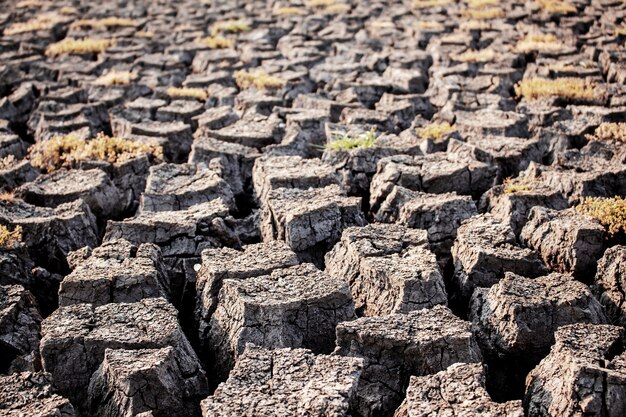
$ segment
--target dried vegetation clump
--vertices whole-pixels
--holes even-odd
[[[609,234],[614,235],[620,232],[626,232],[626,199],[620,196],[610,198],[596,197],[588,197],[584,198],[580,205],[577,206],[577,211],[590,216],[598,220],[607,230]]]
[[[537,0],[540,7],[544,10],[550,13],[566,14],[570,13],[574,13],[578,10],[572,4],[566,1],[558,0]]]
[[[8,155],[0,159],[0,170],[5,170],[10,168],[14,166],[17,162],[17,160],[14,155]]]
[[[201,101],[206,101],[208,97],[207,91],[203,89],[199,88],[185,88],[171,87],[167,89],[167,94],[171,97],[183,97],[194,98]]]
[[[43,14],[25,22],[17,22],[12,24],[4,30],[4,35],[9,36],[30,32],[53,29],[52,28],[62,20],[60,16],[52,13],[47,14]]]
[[[239,88],[244,89],[254,87],[260,90],[277,89],[281,88],[285,85],[285,81],[277,77],[269,75],[265,71],[261,70],[249,71],[242,70],[234,73],[235,81]]]
[[[439,7],[448,5],[452,4],[452,0],[414,0],[413,5],[413,7],[419,9],[426,8]]]
[[[63,167],[70,168],[76,166],[80,161],[95,160],[106,161],[110,163],[115,163],[127,161],[141,155],[152,155],[157,158],[162,159],[162,151],[161,147],[131,141],[124,139],[99,134],[95,139],[87,140],[71,134],[64,136],[56,137],[46,141],[38,142],[29,149],[29,157],[34,167],[50,172]]]
[[[545,97],[556,96],[565,98],[591,100],[598,97],[594,84],[588,80],[576,78],[565,77],[565,78],[550,79],[540,78],[532,78],[523,80],[515,86],[515,91],[518,97],[523,97],[529,99],[535,99]]]
[[[360,148],[370,148],[374,146],[377,138],[376,134],[374,130],[371,130],[357,135],[343,134],[338,138],[333,140],[326,144],[326,148],[333,150],[344,150]]]
[[[211,49],[224,49],[229,48],[233,46],[233,41],[224,37],[219,35],[209,36],[202,38],[197,41],[199,45],[205,46]]]
[[[273,10],[273,14],[277,16],[293,16],[304,15],[308,13],[304,10],[300,8],[296,7],[281,7],[283,8],[278,8]]]
[[[22,240],[22,227],[18,225],[13,231],[9,230],[6,226],[0,224],[0,248],[9,249],[13,248],[19,244]]]
[[[534,185],[534,179],[527,177],[522,177],[510,178],[511,177],[504,179],[503,184],[503,190],[505,194],[514,194],[522,192],[527,192],[532,190]]]
[[[499,7],[489,7],[491,8],[477,9],[469,9],[464,13],[465,17],[476,20],[488,20],[505,17],[505,13],[503,9]]]
[[[453,59],[457,61],[471,63],[481,63],[494,61],[496,58],[496,54],[494,50],[487,48],[489,49],[475,50],[469,50],[457,55],[453,55]]]
[[[601,123],[596,129],[593,135],[588,135],[589,140],[590,139],[608,141],[614,140],[617,141],[626,142],[626,123]]]
[[[86,27],[89,28],[93,28],[104,29],[114,27],[132,27],[137,26],[137,22],[133,19],[114,17],[106,17],[108,18],[96,19],[82,19],[75,22],[70,26],[75,28],[79,27],[82,28]]]
[[[243,20],[233,20],[231,21],[220,21],[213,24],[211,28],[211,35],[213,36],[217,35],[221,33],[236,33],[247,32],[252,29],[249,23]]]
[[[102,75],[94,81],[94,85],[105,86],[111,86],[128,85],[137,78],[137,74],[133,72],[129,71],[117,70],[110,70],[110,71]]]
[[[77,54],[100,53],[115,45],[115,41],[110,39],[97,39],[87,38],[81,39],[67,38],[56,43],[52,44],[47,48],[45,53],[47,56],[54,57],[67,54]]]
[[[519,52],[527,53],[536,51],[539,52],[555,52],[561,50],[564,45],[554,34],[528,34],[526,37],[518,42],[515,49]]]
[[[416,132],[418,136],[424,139],[439,140],[444,136],[456,130],[455,128],[447,122],[442,122],[440,123],[436,122],[421,128],[417,128]]]

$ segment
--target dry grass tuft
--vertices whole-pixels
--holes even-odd
[[[448,134],[456,130],[453,126],[446,122],[442,122],[440,123],[436,122],[428,125],[424,127],[416,129],[416,133],[420,138],[434,140],[439,140]]]
[[[529,99],[534,99],[544,97],[556,96],[565,98],[580,99],[593,99],[598,97],[594,89],[595,85],[591,82],[587,80],[576,78],[570,78],[566,77],[555,79],[533,78],[520,81],[515,87],[515,91],[518,97],[523,97]]]
[[[8,28],[4,30],[4,35],[10,36],[23,33],[52,29],[54,26],[62,20],[60,16],[55,14],[50,13],[48,14],[43,14],[25,22],[19,22],[11,24]]]
[[[511,177],[504,179],[503,184],[503,189],[504,193],[509,194],[513,194],[521,192],[527,192],[532,190],[534,184],[534,180],[528,177],[522,177],[510,178]]]
[[[137,25],[137,21],[128,18],[110,17],[101,19],[82,19],[72,23],[71,27],[75,28],[80,27],[97,28],[101,29],[113,27],[132,27]]]
[[[323,11],[328,14],[335,14],[346,13],[350,11],[350,6],[347,4],[341,4],[337,3],[339,4],[332,4],[325,7]]]
[[[596,129],[593,135],[589,135],[588,138],[591,139],[607,141],[617,141],[626,142],[626,123],[601,123]]]
[[[135,33],[135,37],[139,38],[150,39],[154,37],[155,36],[154,32],[148,31],[138,31]]]
[[[491,8],[477,9],[469,9],[465,11],[464,16],[470,19],[479,20],[487,20],[499,18],[502,18],[506,15],[503,9],[499,7],[489,7]]]
[[[616,28],[615,31],[615,36],[626,36],[626,26],[622,26],[624,27]]]
[[[211,49],[222,49],[231,48],[233,45],[233,41],[217,34],[216,36],[210,36],[199,39],[197,41],[198,44],[205,46]]]
[[[471,9],[478,9],[487,7],[492,6],[498,6],[499,4],[499,0],[468,0],[467,3],[467,7]]]
[[[211,28],[211,35],[214,36],[221,33],[236,33],[247,32],[252,29],[248,22],[241,20],[234,20],[230,21],[222,21],[214,23]]]
[[[573,5],[566,1],[560,0],[537,0],[540,7],[546,11],[552,13],[566,14],[570,13],[574,13],[578,10]]]
[[[355,136],[351,136],[346,134],[336,139],[332,140],[324,146],[327,148],[333,150],[344,150],[360,148],[370,148],[375,146],[375,142],[377,138],[374,130],[372,130],[365,132]]]
[[[201,101],[206,101],[208,98],[208,94],[206,90],[199,88],[185,88],[171,87],[167,89],[167,94],[171,97],[185,97],[194,98]]]
[[[455,55],[452,58],[457,61],[463,62],[474,63],[481,63],[494,61],[496,58],[496,53],[491,49],[484,49],[482,50],[469,50],[461,54]]]
[[[1,192],[0,193],[0,201],[11,203],[14,202],[15,198],[15,196],[14,192],[7,191],[3,191]]]
[[[586,197],[576,208],[577,211],[596,219],[606,228],[609,234],[613,235],[619,232],[626,232],[626,199],[619,196],[610,198],[596,197]]]
[[[103,86],[109,86],[128,85],[137,78],[137,74],[133,72],[129,71],[115,70],[110,70],[110,71],[96,79],[93,84]]]
[[[64,6],[59,9],[59,13],[65,15],[73,15],[79,13],[78,9],[74,7],[68,6]]]
[[[29,149],[29,157],[34,167],[50,172],[63,167],[71,168],[81,161],[92,160],[100,160],[112,163],[127,161],[138,156],[147,154],[162,159],[162,148],[100,134],[94,139],[88,141],[72,134],[64,136],[56,137],[46,141],[36,143]]]
[[[246,71],[242,70],[234,73],[235,81],[240,88],[243,89],[254,87],[260,90],[275,89],[281,88],[285,85],[285,81],[277,77],[269,75],[264,70]]]
[[[336,4],[336,0],[311,0],[304,4],[308,7],[325,7],[330,6]]]
[[[528,34],[526,37],[518,42],[515,48],[518,52],[527,53],[535,51],[542,52],[555,52],[561,50],[564,45],[555,35],[549,34]]]
[[[445,6],[451,4],[452,4],[452,0],[414,0],[412,4],[413,4],[413,7],[419,9],[436,7]]]
[[[308,13],[304,10],[300,8],[296,7],[281,7],[283,8],[278,8],[273,10],[273,15],[280,16],[293,16],[304,15]]]
[[[100,53],[115,45],[115,41],[108,39],[93,39],[89,38],[81,39],[66,38],[59,42],[50,45],[46,50],[46,55],[52,57],[68,54]]]
[[[4,225],[0,225],[0,248],[6,249],[10,249],[14,248],[21,243],[22,239],[22,227],[18,225],[12,232]]]
[[[429,21],[421,21],[417,22],[417,27],[421,30],[437,31],[441,31],[445,29],[445,26],[441,23],[437,21],[431,20],[427,20]]]
[[[18,9],[25,8],[32,8],[41,7],[42,5],[42,1],[40,0],[23,0],[19,2],[14,6]]]
[[[490,24],[484,21],[479,20],[475,20],[471,19],[473,20],[464,21],[460,23],[459,28],[462,30],[485,30],[490,28]]]

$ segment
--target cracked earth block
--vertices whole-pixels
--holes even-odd
[[[26,371],[34,370],[38,361],[38,352],[40,340],[40,331],[41,317],[35,300],[29,291],[18,285],[0,286],[0,373]]]
[[[558,210],[565,210],[569,205],[566,198],[560,192],[545,186],[538,185],[533,184],[529,190],[520,190],[513,193],[507,193],[503,185],[496,186],[487,191],[481,198],[479,207],[481,211],[488,211],[497,219],[510,225],[517,237],[522,229],[528,220],[528,216],[531,210],[535,206],[540,206]]]
[[[448,153],[437,153],[414,157],[403,155],[385,158],[379,161],[376,173],[372,179],[370,189],[370,203],[374,212],[386,200],[396,186],[400,186],[415,191],[437,194],[453,192],[464,195],[479,195],[491,187],[496,174],[496,167],[473,159],[463,155]]]
[[[269,348],[292,347],[301,347],[309,349],[316,353],[327,353],[333,350],[335,335],[335,328],[339,322],[356,319],[353,302],[347,282],[333,278],[309,264],[303,264],[291,267],[273,270],[271,274],[247,279],[227,279],[223,281],[216,309],[210,320],[209,342],[215,352],[217,373],[222,375],[230,369],[239,355],[243,352],[246,342]]]
[[[40,348],[44,370],[52,374],[57,388],[75,404],[82,407],[86,404],[88,387],[92,375],[100,365],[104,359],[106,349],[151,349],[172,347],[177,360],[181,363],[197,364],[199,360],[178,324],[176,309],[163,298],[150,298],[134,303],[125,303],[109,304],[98,307],[88,304],[78,304],[60,308],[42,322],[42,337]],[[197,378],[205,378],[202,374]]]
[[[190,417],[197,416],[197,404],[209,393],[206,378],[199,362],[192,356],[178,355],[172,346],[158,349],[140,349],[136,350],[114,349],[106,349],[102,363],[91,379],[89,387],[89,403],[90,415],[94,417],[132,417],[144,412],[151,412],[153,417],[164,417],[173,416]]]
[[[14,202],[0,201],[0,223],[14,227],[18,225],[22,227],[22,240],[29,250],[33,258],[41,259],[46,267],[50,267],[55,270],[62,270],[66,268],[66,257],[70,252],[86,246],[95,247],[98,243],[98,236],[96,220],[88,206],[81,200],[63,204],[55,208],[37,207],[16,199]]]
[[[202,263],[197,275],[196,288],[196,320],[198,321],[200,342],[203,343],[207,336],[210,319],[217,306],[219,293],[225,279],[244,280],[250,278],[267,275],[277,269],[290,267],[300,263],[295,253],[283,241],[270,241],[257,244],[244,245],[241,251],[229,248],[209,249],[202,252]]]
[[[81,199],[86,203],[94,214],[99,217],[113,217],[123,211],[122,198],[119,191],[111,181],[106,173],[98,168],[88,170],[59,170],[39,177],[33,181],[23,185],[16,190],[16,196],[23,198],[25,202],[39,206],[48,207],[56,207],[62,204]]]
[[[145,191],[141,198],[141,211],[166,211],[185,210],[195,205],[219,199],[230,209],[235,209],[235,203],[234,196],[229,186],[221,177],[219,173],[203,164],[198,165],[192,164],[161,164],[150,168],[150,174],[147,180]]]
[[[139,301],[144,298],[169,297],[169,287],[162,263],[161,251],[156,245],[149,243],[142,244],[138,247],[125,240],[113,240],[104,243],[100,246],[85,254],[84,259],[75,259],[72,272],[62,280],[59,290],[59,306],[65,306],[83,303],[87,303],[99,306],[110,303],[127,303]],[[79,253],[71,253],[68,259],[77,258]]]
[[[41,372],[25,372],[21,373],[16,373],[6,376],[0,375],[0,408],[2,416],[11,417],[75,417],[74,409],[69,400],[57,394],[52,385],[53,381],[51,375]]]
[[[624,328],[616,326],[583,324],[578,323],[561,327],[555,334],[555,343],[550,352],[527,377],[524,404],[530,416],[587,415],[614,417],[622,416],[626,407],[626,353],[621,353]]]
[[[488,416],[493,417],[522,417],[524,413],[521,401],[510,401],[503,403],[498,403],[492,400],[485,387],[485,372],[482,364],[468,363],[457,363],[433,375],[423,376],[412,376],[406,394],[406,398],[393,417],[455,416],[480,417]]]
[[[206,249],[227,246],[239,247],[241,244],[234,230],[234,219],[229,216],[229,209],[220,199],[193,206],[186,210],[153,212],[143,211],[135,217],[119,221],[108,221],[104,242],[117,239],[125,239],[137,246],[145,242],[152,243],[160,247],[169,275],[170,287],[173,297],[179,296],[186,281],[195,282],[195,274],[194,265],[199,264],[201,252]]]
[[[363,416],[390,416],[401,403],[411,375],[427,375],[441,371],[456,362],[480,362],[482,358],[479,348],[471,332],[471,324],[456,317],[446,306],[435,306],[434,308],[386,316],[361,318],[350,322],[341,323],[337,328],[337,347],[334,353],[343,356],[365,358],[365,364],[357,394],[357,412]]]
[[[254,189],[257,197],[262,204],[267,204],[270,191],[282,188],[290,189],[292,188],[305,190],[311,188],[322,188],[333,184],[338,185],[340,184],[339,176],[331,165],[326,164],[317,159],[305,159],[298,156],[269,156],[259,158],[255,162],[252,174]]]
[[[304,190],[281,188],[270,191],[261,214],[261,234],[264,241],[276,239],[285,240],[294,251],[301,252],[319,245],[328,247],[334,244],[340,237],[342,230],[348,227],[364,225],[366,221],[361,211],[360,198],[346,196],[337,184],[321,188]]]
[[[626,288],[626,246],[618,245],[608,249],[598,263],[598,267],[595,279],[595,290],[599,300],[603,304],[612,323],[623,325],[626,324],[626,294],[623,289]]]
[[[459,289],[461,298],[469,299],[476,287],[487,288],[495,284],[509,271],[528,277],[534,277],[543,275],[547,272],[545,267],[535,252],[529,249],[519,247],[516,243],[516,238],[510,226],[497,220],[489,214],[483,214],[465,220],[457,230],[457,236],[452,251],[454,266],[453,282]]]
[[[203,417],[229,417],[239,415],[289,417],[297,415],[305,417],[328,416],[350,416],[350,404],[354,398],[363,364],[362,360],[332,355],[316,355],[306,349],[266,349],[249,344],[238,360],[227,381],[219,385],[213,395],[202,401],[201,405]]]
[[[413,310],[432,307],[438,304],[448,304],[443,277],[434,254],[429,250],[427,232],[423,230],[410,229],[404,226],[389,224],[373,224],[362,227],[352,227],[344,230],[341,239],[325,257],[326,272],[338,279],[343,279],[349,282],[357,311],[366,316],[375,316],[396,313],[406,313]]]
[[[546,354],[554,340],[554,332],[561,326],[578,322],[599,324],[606,323],[607,319],[601,305],[593,296],[586,285],[574,280],[571,276],[557,273],[533,279],[527,278],[507,272],[502,280],[488,289],[479,288],[475,291],[470,304],[469,316],[473,323],[476,336],[484,352],[495,357],[503,357],[511,355],[521,355],[531,358]]]
[[[602,257],[605,233],[605,229],[597,220],[579,213],[574,209],[558,211],[541,207],[534,207],[529,214],[528,221],[522,230],[520,237],[521,242],[525,245],[536,251],[551,270],[564,273],[569,273],[588,282],[592,280],[597,260]]]

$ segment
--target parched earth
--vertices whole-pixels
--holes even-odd
[[[587,198],[626,195],[626,3],[622,0],[392,0],[232,1],[228,0],[134,1],[0,0],[0,314],[0,417],[351,416],[626,416],[626,355],[623,342],[626,319],[626,239],[624,233],[577,209]]]

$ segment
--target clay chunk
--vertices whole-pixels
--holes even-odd
[[[470,328],[471,324],[458,318],[445,306],[435,306],[434,308],[386,316],[361,318],[350,322],[341,323],[337,328],[337,347],[334,354],[365,359],[365,365],[357,394],[357,412],[363,416],[391,416],[403,399],[402,393],[407,389],[410,375],[428,375],[444,370],[449,366],[457,362],[481,362],[482,356]]]
[[[24,416],[33,417],[72,417],[76,416],[74,408],[69,400],[57,394],[51,385],[53,381],[51,375],[43,372],[25,372],[21,373],[16,373],[6,376],[0,376],[0,415],[7,417],[20,417]]]
[[[341,239],[326,256],[326,271],[335,278],[348,280],[357,310],[367,316],[372,316],[396,313],[406,313],[413,310],[432,307],[438,304],[447,305],[447,297],[443,277],[434,254],[429,249],[427,233],[425,230],[410,229],[405,226],[390,224],[373,224],[362,227],[352,227],[344,230]]]
[[[349,407],[356,391],[363,364],[362,359],[342,357],[333,355],[315,355],[306,349],[266,349],[249,344],[238,360],[227,381],[219,386],[213,395],[202,401],[201,405],[203,417],[229,417],[238,415],[289,417],[296,415],[306,417],[328,416],[347,417],[351,415]]]
[[[29,291],[18,285],[0,286],[0,373],[22,371],[33,371],[38,361],[40,337],[41,316],[34,298]]]
[[[624,325],[626,322],[626,295],[624,291],[626,287],[626,246],[618,245],[608,249],[598,263],[597,273],[595,279],[595,289],[599,300],[603,304],[612,323]]]

